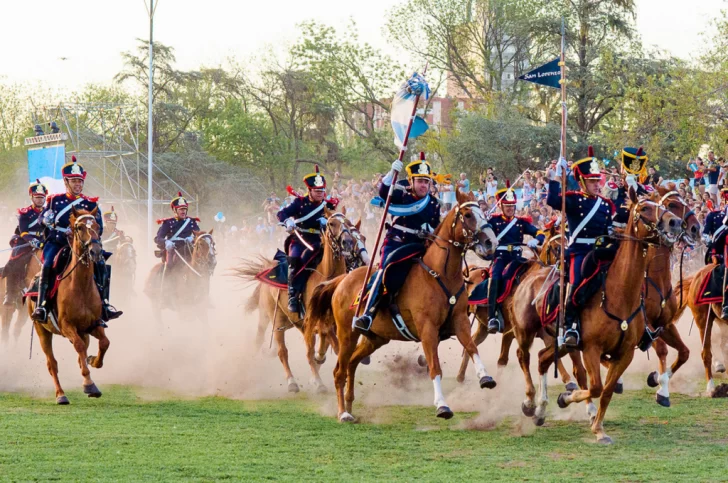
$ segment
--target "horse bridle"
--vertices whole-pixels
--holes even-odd
[[[331,215],[329,219],[336,218],[341,221],[342,230],[338,237],[334,241],[339,250],[341,255],[348,257],[355,255],[361,260],[363,260],[361,254],[367,251],[360,231],[354,226],[349,226],[349,221],[343,213],[335,213]],[[358,253],[353,254],[343,250],[340,244],[340,240],[344,234],[348,234],[353,240],[355,246],[359,249]],[[336,248],[332,245],[332,249],[336,255]]]
[[[466,241],[463,243],[450,239],[446,240],[434,234],[429,234],[428,237],[446,242],[457,248],[463,247],[462,255],[464,258],[466,252],[474,247],[477,243],[475,240],[475,236],[480,233],[491,225],[486,221],[478,226],[474,231],[466,228],[465,224],[464,215],[461,210],[464,208],[475,208],[482,213],[477,202],[471,202],[473,201],[455,205],[456,211],[454,219],[451,225],[451,229],[453,232],[458,222],[461,224],[463,236]],[[477,216],[476,212],[473,209],[472,213]]]
[[[661,205],[668,201],[670,197],[676,196],[678,200],[673,200],[679,202],[682,206],[682,214],[681,216],[682,222],[681,226],[682,230],[680,237],[686,236],[690,238],[694,243],[695,241],[686,232],[688,219],[692,216],[696,217],[697,222],[697,217],[692,209],[690,209],[686,212],[689,206],[684,200],[682,196],[678,192],[673,190],[668,192],[662,196],[659,202]]]
[[[213,256],[212,260],[211,262],[209,258],[205,258],[204,263],[200,263],[200,269],[207,269],[211,277],[216,266],[216,259],[214,258],[216,254],[215,242],[211,234],[207,233],[204,233],[197,236],[193,243],[193,253],[198,247],[199,242],[203,239],[207,239],[209,243],[209,254]]]
[[[95,223],[96,221],[95,217],[89,214],[85,214],[77,217],[74,223],[73,236],[75,240],[77,238],[82,245],[82,252],[81,254],[74,252],[78,260],[86,266],[88,265],[88,258],[90,258],[90,247],[94,245],[102,246],[98,232],[90,226],[93,224],[91,222]],[[87,228],[93,235],[90,240],[86,241],[81,240],[77,228],[83,224],[82,220],[87,219],[85,223]],[[72,245],[72,251],[73,249],[73,243]]]

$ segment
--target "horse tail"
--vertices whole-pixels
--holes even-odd
[[[240,278],[246,282],[256,282],[256,275],[262,271],[273,266],[277,263],[262,256],[259,256],[254,259],[242,259],[241,263],[237,266],[232,267],[229,275]]]
[[[321,331],[325,331],[329,329],[333,322],[332,303],[332,298],[336,289],[347,274],[343,274],[329,281],[324,282],[316,286],[313,291],[307,307],[306,320],[304,325],[313,329],[317,327]]]
[[[261,288],[261,284],[256,285],[253,293],[248,299],[245,303],[245,312],[253,312],[259,308],[259,304]]]

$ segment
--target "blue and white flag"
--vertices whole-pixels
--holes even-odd
[[[392,102],[390,116],[395,138],[395,143],[399,148],[403,147],[407,130],[413,110],[416,97],[419,95],[424,96],[425,100],[429,99],[430,93],[430,89],[426,81],[421,75],[414,73],[411,78],[404,83],[399,89],[395,95]],[[412,127],[410,131],[409,138],[415,138],[427,132],[428,126],[425,120],[419,116],[415,116],[412,122]]]

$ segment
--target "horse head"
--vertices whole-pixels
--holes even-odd
[[[659,194],[659,203],[682,220],[681,228],[683,229],[682,238],[685,243],[690,246],[694,246],[700,235],[700,224],[697,217],[693,211],[680,195],[679,192],[669,187],[666,188],[661,186],[656,189]]]
[[[639,199],[634,189],[630,186],[629,195],[631,203],[631,214],[625,234],[644,242],[663,245],[670,247],[678,240],[683,232],[681,219],[659,203],[649,198]]]
[[[346,217],[342,214],[331,210],[325,209],[324,214],[327,220],[326,227],[323,236],[325,241],[333,252],[334,258],[338,259],[342,255],[346,256],[354,251],[355,241],[346,225]]]
[[[445,233],[438,229],[438,237],[447,240],[456,247],[462,246],[466,249],[473,249],[478,256],[484,259],[494,253],[497,246],[497,239],[484,214],[476,202],[469,201],[461,205],[456,205],[441,224],[441,228],[449,229],[449,233]],[[458,225],[462,228],[457,230]]]
[[[70,233],[72,250],[77,258],[85,264],[88,263],[87,259],[94,263],[100,261],[103,255],[102,245],[100,239],[100,226],[96,219],[98,207],[89,212],[85,210],[78,210],[73,206],[70,216]]]
[[[213,233],[214,229],[212,229],[208,232],[203,231],[193,232],[194,238],[192,257],[192,265],[198,269],[208,271],[209,275],[212,275],[217,263],[216,256],[216,251]]]
[[[350,220],[342,213],[333,213],[329,218],[329,223],[333,218],[343,223],[341,238],[341,247],[342,253],[346,259],[347,267],[349,271],[360,266],[368,265],[370,261],[370,257],[365,247],[366,237],[360,232],[361,223],[361,219],[354,223]]]

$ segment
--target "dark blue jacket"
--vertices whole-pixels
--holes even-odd
[[[19,236],[23,241],[23,243],[27,243],[34,239],[39,241],[42,237],[44,228],[40,221],[40,215],[44,209],[37,209],[32,205],[29,206],[18,210],[18,226],[16,227],[15,234]]]
[[[505,247],[512,245],[518,246],[523,245],[524,235],[529,235],[537,239],[542,244],[546,236],[538,230],[528,219],[521,217],[516,217],[516,223],[499,239],[498,246]],[[506,218],[503,214],[494,216],[490,219],[490,223],[496,236],[500,236],[503,231],[509,226],[513,218]],[[498,251],[494,256],[499,256]]]
[[[195,232],[200,231],[198,224],[199,218],[188,217],[185,219],[174,217],[157,220],[157,222],[160,226],[154,240],[159,249],[164,249],[165,241],[169,239],[176,243],[174,244],[181,243],[186,238],[190,236]],[[183,225],[188,218],[190,220],[181,232],[177,234],[178,231]]]
[[[725,210],[711,211],[706,217],[703,229],[703,234],[713,237],[720,228],[724,225],[723,221],[726,216],[726,211]],[[725,244],[726,234],[728,234],[728,227],[720,232],[722,233],[717,238],[713,239],[711,247],[716,254],[723,255]]]
[[[103,221],[101,211],[98,205],[98,198],[94,198],[83,195],[76,197],[63,193],[48,196],[43,212],[39,216],[43,219],[48,212],[52,212],[54,220],[46,233],[45,242],[65,245],[68,243],[67,234],[70,224],[70,219],[73,209],[65,209],[73,203],[76,210],[81,210],[92,211],[97,208],[95,219],[99,227],[99,238],[103,233]]]
[[[300,219],[304,217],[319,208],[320,211],[306,220],[296,224],[300,231],[305,235],[306,239],[315,239],[320,238],[321,218],[326,218],[324,208],[320,208],[323,203],[330,210],[334,210],[337,204],[330,201],[315,202],[311,200],[309,196],[295,198],[289,205],[281,209],[277,214],[278,221],[282,222],[289,218]]]
[[[419,231],[423,230],[423,225],[429,225],[434,231],[440,223],[440,206],[438,200],[431,196],[429,201],[423,210],[416,214],[405,216],[399,216],[394,219],[386,234],[387,238],[401,241],[404,243],[424,243],[424,240],[414,233],[409,233],[398,229],[395,225],[401,226],[409,229]],[[413,204],[422,199],[414,196],[407,180],[400,180],[393,191],[390,206],[404,206]],[[379,190],[379,196],[385,200],[391,188],[381,183]]]

